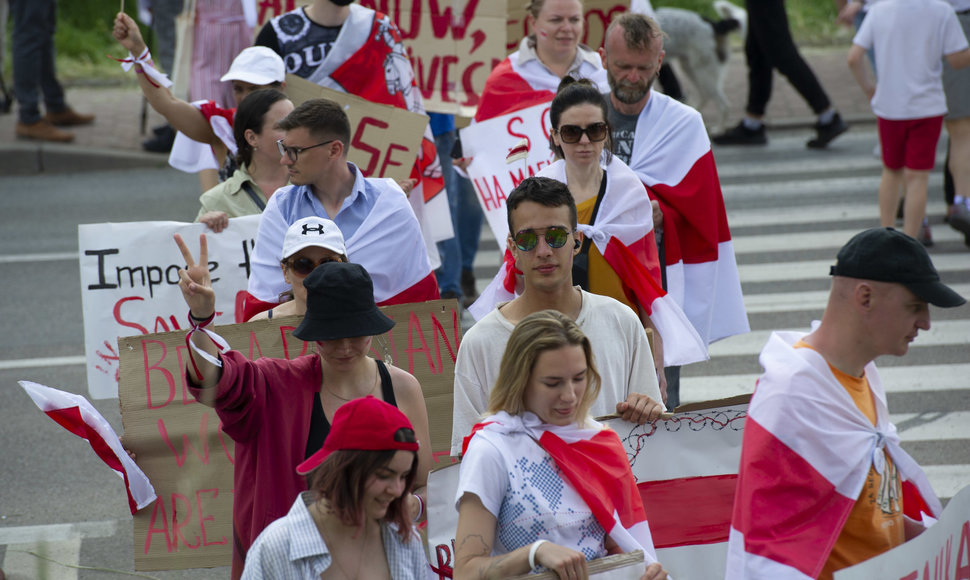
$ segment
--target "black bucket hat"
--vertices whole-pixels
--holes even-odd
[[[955,307],[966,303],[965,299],[940,281],[940,277],[925,249],[919,241],[893,228],[885,227],[866,230],[856,235],[838,252],[836,264],[830,270],[830,275],[902,284],[923,301],[939,307]]]
[[[380,311],[374,301],[372,280],[364,268],[356,263],[328,262],[317,267],[302,281],[307,290],[307,309],[303,320],[292,334],[299,339],[308,342],[384,334],[393,327],[395,322]]]

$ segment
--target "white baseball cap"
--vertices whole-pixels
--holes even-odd
[[[333,221],[316,216],[312,216],[295,221],[288,229],[284,238],[281,260],[285,260],[304,248],[313,246],[322,247],[346,257],[346,250],[343,236],[339,229]]]
[[[268,85],[279,82],[283,82],[285,78],[285,66],[281,57],[271,49],[263,46],[254,46],[242,50],[233,61],[229,70],[220,80],[225,81],[239,80],[256,85]]]

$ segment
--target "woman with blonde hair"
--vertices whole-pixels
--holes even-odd
[[[643,580],[660,580],[667,577],[656,559],[648,525],[627,457],[618,435],[587,415],[601,385],[588,340],[575,322],[556,310],[543,310],[522,318],[509,338],[496,383],[490,394],[488,415],[465,442],[456,500],[459,516],[456,538],[455,578],[501,578],[526,573],[539,567],[555,571],[561,579],[587,578],[587,561],[612,553],[642,550],[648,564]]]

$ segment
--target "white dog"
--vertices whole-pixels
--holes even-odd
[[[700,96],[693,105],[700,111],[709,100],[715,100],[720,114],[716,131],[724,128],[729,112],[729,103],[723,91],[724,75],[729,54],[728,34],[734,30],[738,30],[743,39],[746,33],[747,19],[746,10],[726,0],[717,0],[712,4],[722,19],[715,22],[704,18],[692,11],[667,7],[655,8],[656,18],[666,37],[664,42],[665,60],[675,59],[679,62],[681,69],[691,80]]]

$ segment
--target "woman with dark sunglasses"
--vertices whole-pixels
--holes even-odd
[[[585,239],[580,254],[574,259],[573,281],[587,291],[612,297],[626,304],[637,313],[645,327],[653,330],[653,354],[661,392],[666,397],[664,342],[670,341],[674,357],[678,364],[704,351],[698,349],[699,339],[680,308],[668,300],[658,303],[664,296],[658,252],[653,231],[653,207],[643,184],[628,166],[612,155],[612,132],[608,122],[607,104],[598,88],[587,80],[575,80],[565,77],[550,107],[550,145],[558,160],[538,174],[566,183],[576,203],[579,224]],[[665,316],[652,316],[659,306]]]
[[[280,265],[286,282],[291,285],[291,289],[280,295],[280,303],[273,308],[256,314],[248,321],[293,315],[303,315],[306,311],[307,291],[302,282],[318,265],[329,262],[348,262],[343,235],[335,223],[328,219],[312,216],[297,221],[289,227],[285,235]]]

